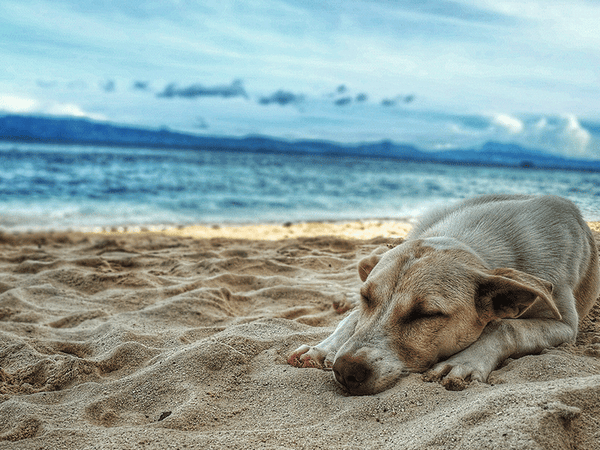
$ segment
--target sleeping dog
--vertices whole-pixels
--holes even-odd
[[[288,362],[295,367],[332,368],[338,383],[354,395],[375,394],[391,387],[402,377],[413,372],[426,372],[427,381],[440,380],[448,389],[459,388],[470,380],[486,381],[490,373],[506,358],[538,353],[544,349],[575,340],[579,322],[591,309],[600,292],[598,254],[592,233],[574,204],[559,197],[508,196],[494,195],[471,199],[452,206],[436,210],[425,216],[400,245],[391,249],[383,248],[360,262],[358,268],[362,282],[360,306],[345,318],[328,338],[314,346],[303,345],[290,355]]]

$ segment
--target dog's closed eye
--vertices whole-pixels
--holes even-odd
[[[426,320],[439,319],[448,317],[448,315],[443,312],[439,310],[433,309],[425,309],[421,306],[416,306],[418,307],[413,308],[409,313],[402,318],[402,321],[406,323],[415,322],[421,320]]]

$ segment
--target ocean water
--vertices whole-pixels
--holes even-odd
[[[331,221],[357,219],[391,219],[412,221],[427,209],[477,195],[495,193],[551,194],[571,199],[580,207],[586,220],[600,220],[600,173],[567,171],[458,166],[402,162],[393,160],[282,154],[268,154],[218,151],[168,150],[1,143],[0,148],[0,230],[15,231],[96,229],[100,227],[169,226],[192,224],[239,224],[269,222]]]

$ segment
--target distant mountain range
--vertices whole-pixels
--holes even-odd
[[[311,140],[288,141],[259,136],[239,138],[200,136],[171,131],[167,129],[153,130],[107,124],[80,118],[56,118],[20,115],[0,115],[0,141],[115,146],[169,148],[222,150],[279,153],[278,152],[328,155],[340,155],[397,159],[418,162],[435,162],[462,165],[503,166],[511,167],[600,171],[600,161],[574,159],[548,154],[541,151],[525,148],[515,144],[488,142],[479,149],[470,149],[432,152],[420,150],[414,146],[385,141],[361,144],[342,144],[325,141]]]

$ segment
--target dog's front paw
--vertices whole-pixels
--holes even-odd
[[[290,365],[301,368],[308,368],[331,369],[333,364],[331,360],[327,358],[327,352],[321,348],[315,347],[311,347],[307,345],[303,345],[293,352],[292,352],[287,361]]]
[[[482,382],[486,381],[488,372],[485,369],[476,367],[476,365],[465,362],[453,361],[451,359],[439,363],[423,375],[424,381],[440,381],[443,386],[448,390],[456,391],[463,390],[469,385],[471,381],[478,381]]]
[[[356,294],[352,295],[348,295],[338,294],[334,299],[332,305],[334,310],[339,314],[343,314],[348,311],[354,308],[360,304],[360,295]]]

